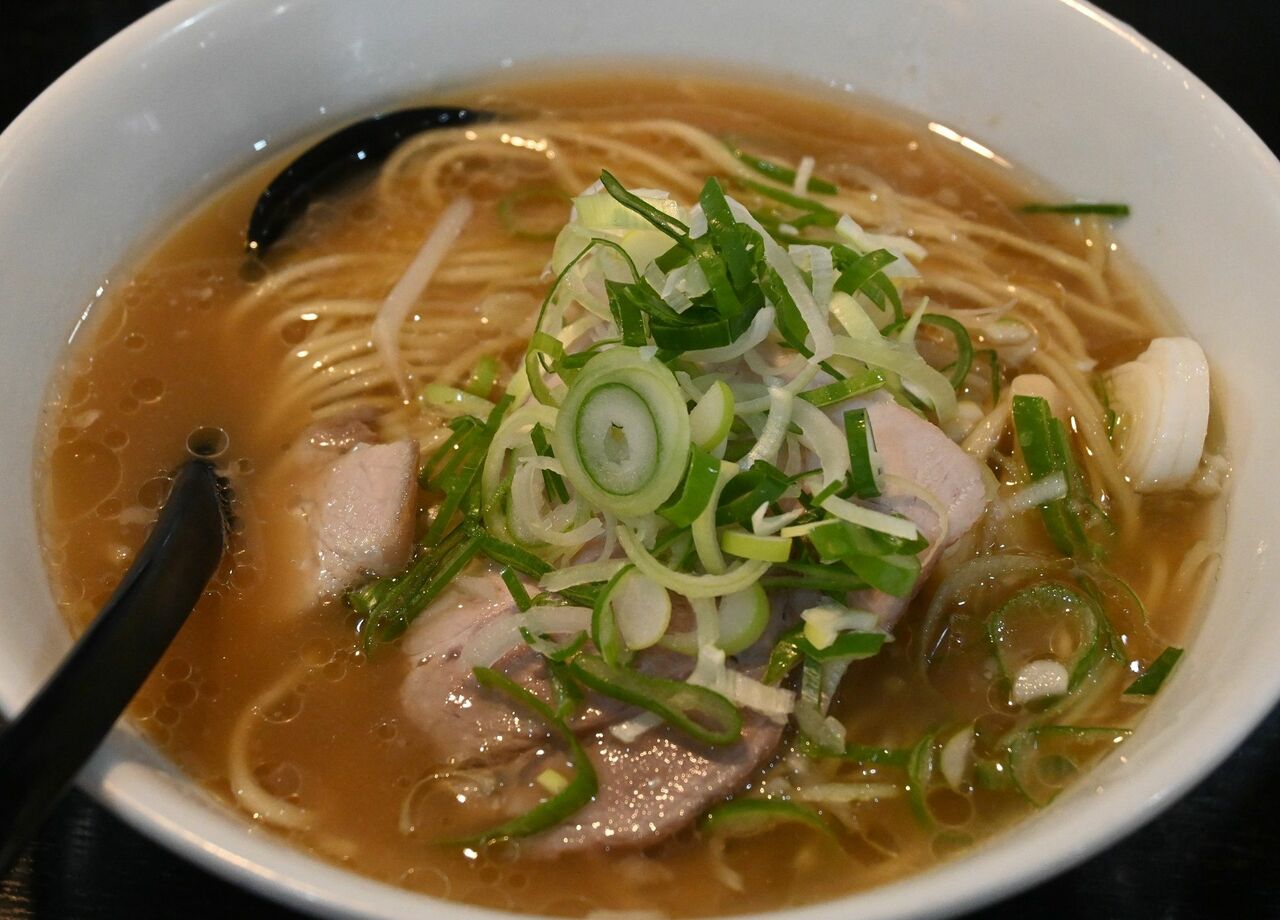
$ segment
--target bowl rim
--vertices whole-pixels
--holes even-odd
[[[1072,842],[1068,833],[1032,863],[1013,863],[979,847],[962,861],[944,861],[926,871],[830,901],[746,916],[818,920],[853,906],[869,917],[896,916],[906,890],[911,889],[912,917],[949,917],[1015,895],[1098,854],[1162,812],[1222,763],[1280,700],[1280,669],[1276,669],[1253,695],[1213,728],[1212,737],[1181,738],[1164,757],[1171,762],[1174,752],[1183,754],[1176,776],[1150,771],[1126,777],[1127,805],[1114,809],[1102,831],[1095,826],[1083,844]],[[117,727],[76,783],[136,831],[223,880],[247,888],[278,903],[321,916],[393,917],[435,906],[459,917],[496,918],[502,913],[412,892],[353,872],[305,853],[272,834],[264,848],[247,835],[244,849],[272,856],[276,868],[213,843],[164,807],[185,801],[215,821],[223,818],[176,789],[151,790],[148,797],[139,796],[116,774],[121,728]],[[88,82],[106,77],[136,49],[226,8],[244,5],[250,0],[170,0],[107,39],[45,88],[0,134],[0,161],[37,125],[41,114]],[[1097,28],[1125,40],[1129,53],[1158,56],[1174,78],[1198,94],[1218,122],[1232,129],[1234,144],[1267,164],[1273,184],[1267,191],[1280,204],[1280,161],[1250,126],[1208,86],[1167,53],[1120,19],[1084,0],[1045,0],[1085,17]]]

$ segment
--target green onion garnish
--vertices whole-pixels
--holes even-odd
[[[1171,646],[1166,648],[1144,672],[1125,689],[1124,693],[1128,696],[1152,696],[1157,693],[1182,655],[1183,649]]]
[[[713,497],[720,474],[720,461],[695,445],[692,449],[682,491],[673,503],[658,509],[658,513],[679,528],[690,526],[704,510]]]
[[[622,635],[618,627],[612,605],[613,598],[624,578],[634,570],[634,566],[626,565],[619,569],[598,593],[593,607],[591,625],[591,640],[602,656],[605,663],[612,667],[624,664],[629,657]]]
[[[743,798],[723,803],[711,809],[699,821],[698,828],[702,833],[732,837],[754,836],[784,824],[797,824],[819,832],[825,836],[834,839],[834,834],[829,825],[814,812],[788,801],[779,799]]]
[[[490,354],[481,358],[474,367],[466,382],[462,385],[461,389],[470,394],[485,399],[489,397],[497,381],[499,366],[497,359]]]
[[[571,672],[578,681],[597,692],[655,713],[675,728],[697,741],[714,746],[732,744],[741,737],[742,720],[738,709],[723,696],[705,688],[684,682],[649,676],[627,668],[611,666],[599,657],[583,653],[568,664]]]
[[[518,610],[522,612],[529,610],[533,604],[523,584],[514,570],[509,567],[503,567],[500,572],[500,576],[509,591]]]
[[[574,768],[574,775],[560,791],[522,815],[473,836],[445,841],[457,845],[479,845],[512,838],[526,837],[558,824],[591,801],[598,788],[597,775],[586,752],[574,734],[549,706],[535,695],[496,670],[478,667],[473,672],[476,680],[482,687],[502,693],[518,704],[532,711],[543,720],[554,736],[565,745]]]
[[[1064,475],[1070,488],[1078,483],[1079,478],[1064,427],[1059,419],[1054,417],[1047,401],[1042,397],[1018,395],[1013,398],[1013,415],[1015,434],[1025,462],[1034,482],[1059,472]],[[1101,549],[1089,539],[1075,505],[1078,496],[1070,495],[1039,507],[1047,530],[1056,547],[1067,556],[1097,556]]]
[[[729,143],[728,148],[735,158],[761,174],[788,186],[793,186],[796,179],[795,171],[780,164],[752,155]],[[810,178],[807,184],[807,191],[821,194],[834,195],[838,193],[838,189],[834,184],[818,178]]]
[[[800,397],[818,408],[825,408],[879,389],[885,385],[886,379],[882,373],[876,369],[868,368],[858,374],[800,393]]]
[[[1088,215],[1092,214],[1108,216],[1125,217],[1130,216],[1130,207],[1126,204],[1109,202],[1089,203],[1085,202],[1073,203],[1050,203],[1032,202],[1020,205],[1018,209],[1024,213],[1045,213],[1075,215]]]
[[[872,498],[881,495],[880,471],[874,436],[866,408],[859,408],[844,413],[844,426],[851,461],[850,472],[850,483],[854,495],[861,498]]]

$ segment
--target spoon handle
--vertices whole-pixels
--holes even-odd
[[[212,465],[204,460],[190,460],[177,471],[169,497],[154,528],[110,599],[48,682],[11,725],[0,734],[0,877],[23,849],[148,676],[188,616],[219,563],[224,548],[225,520],[219,483]]]

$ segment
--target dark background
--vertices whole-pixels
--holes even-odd
[[[1156,821],[1085,864],[1020,896],[974,915],[985,920],[1079,920],[1083,918],[1280,918],[1280,713],[1278,709],[1220,769]],[[8,876],[0,876],[0,919],[182,917],[189,919],[293,915],[213,878],[142,838],[77,790],[71,794]],[[1280,149],[1280,5],[1275,0],[1101,0],[1099,5],[1130,23],[1190,68],[1241,114],[1275,152]],[[150,0],[0,0],[0,127],[8,124],[39,92],[98,44],[160,3]]]

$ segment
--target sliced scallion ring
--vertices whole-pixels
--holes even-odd
[[[620,579],[611,597],[615,623],[628,649],[638,651],[656,645],[666,633],[671,617],[671,601],[667,590],[639,571],[630,568]]]
[[[738,837],[753,836],[767,831],[782,824],[799,824],[834,839],[833,831],[816,813],[786,800],[746,798],[723,803],[710,810],[700,821],[698,827],[704,834]]]
[[[620,524],[617,531],[619,543],[628,557],[638,569],[663,586],[689,598],[721,597],[742,590],[759,581],[771,565],[767,562],[756,560],[744,560],[718,575],[697,575],[677,571],[663,564],[648,551],[635,533],[625,525]]]
[[[739,528],[728,528],[720,536],[721,546],[725,553],[741,558],[760,560],[777,563],[786,562],[790,556],[792,544],[792,538],[773,535],[765,536],[753,534]]]
[[[617,347],[598,353],[584,366],[563,400],[552,437],[555,453],[576,493],[592,505],[627,519],[654,512],[673,493],[684,472],[690,448],[690,422],[682,393],[672,373],[661,362],[633,347]]]
[[[1094,667],[1103,652],[1101,619],[1103,615],[1090,598],[1058,583],[1042,583],[1020,591],[993,612],[987,622],[988,634],[1002,675],[1011,682],[1025,664],[1035,660],[1050,657],[1062,660],[1070,676],[1069,689],[1075,689]],[[1056,637],[1066,624],[1071,624],[1076,634],[1069,637],[1075,644],[1064,660],[1054,654]]]
[[[698,400],[690,414],[691,436],[696,445],[706,451],[713,451],[728,437],[735,414],[735,402],[733,394],[727,383],[717,379],[702,397]]]
[[[1047,805],[1087,764],[1106,750],[1122,742],[1130,733],[1130,729],[1105,727],[1083,727],[1064,725],[1034,727],[1017,735],[1009,744],[1009,766],[1014,785],[1030,802],[1039,807]]]
[[[759,640],[768,624],[770,612],[768,597],[762,586],[755,584],[745,589],[723,597],[718,603],[719,623],[719,637],[716,644],[727,655],[735,655],[745,650]]]

